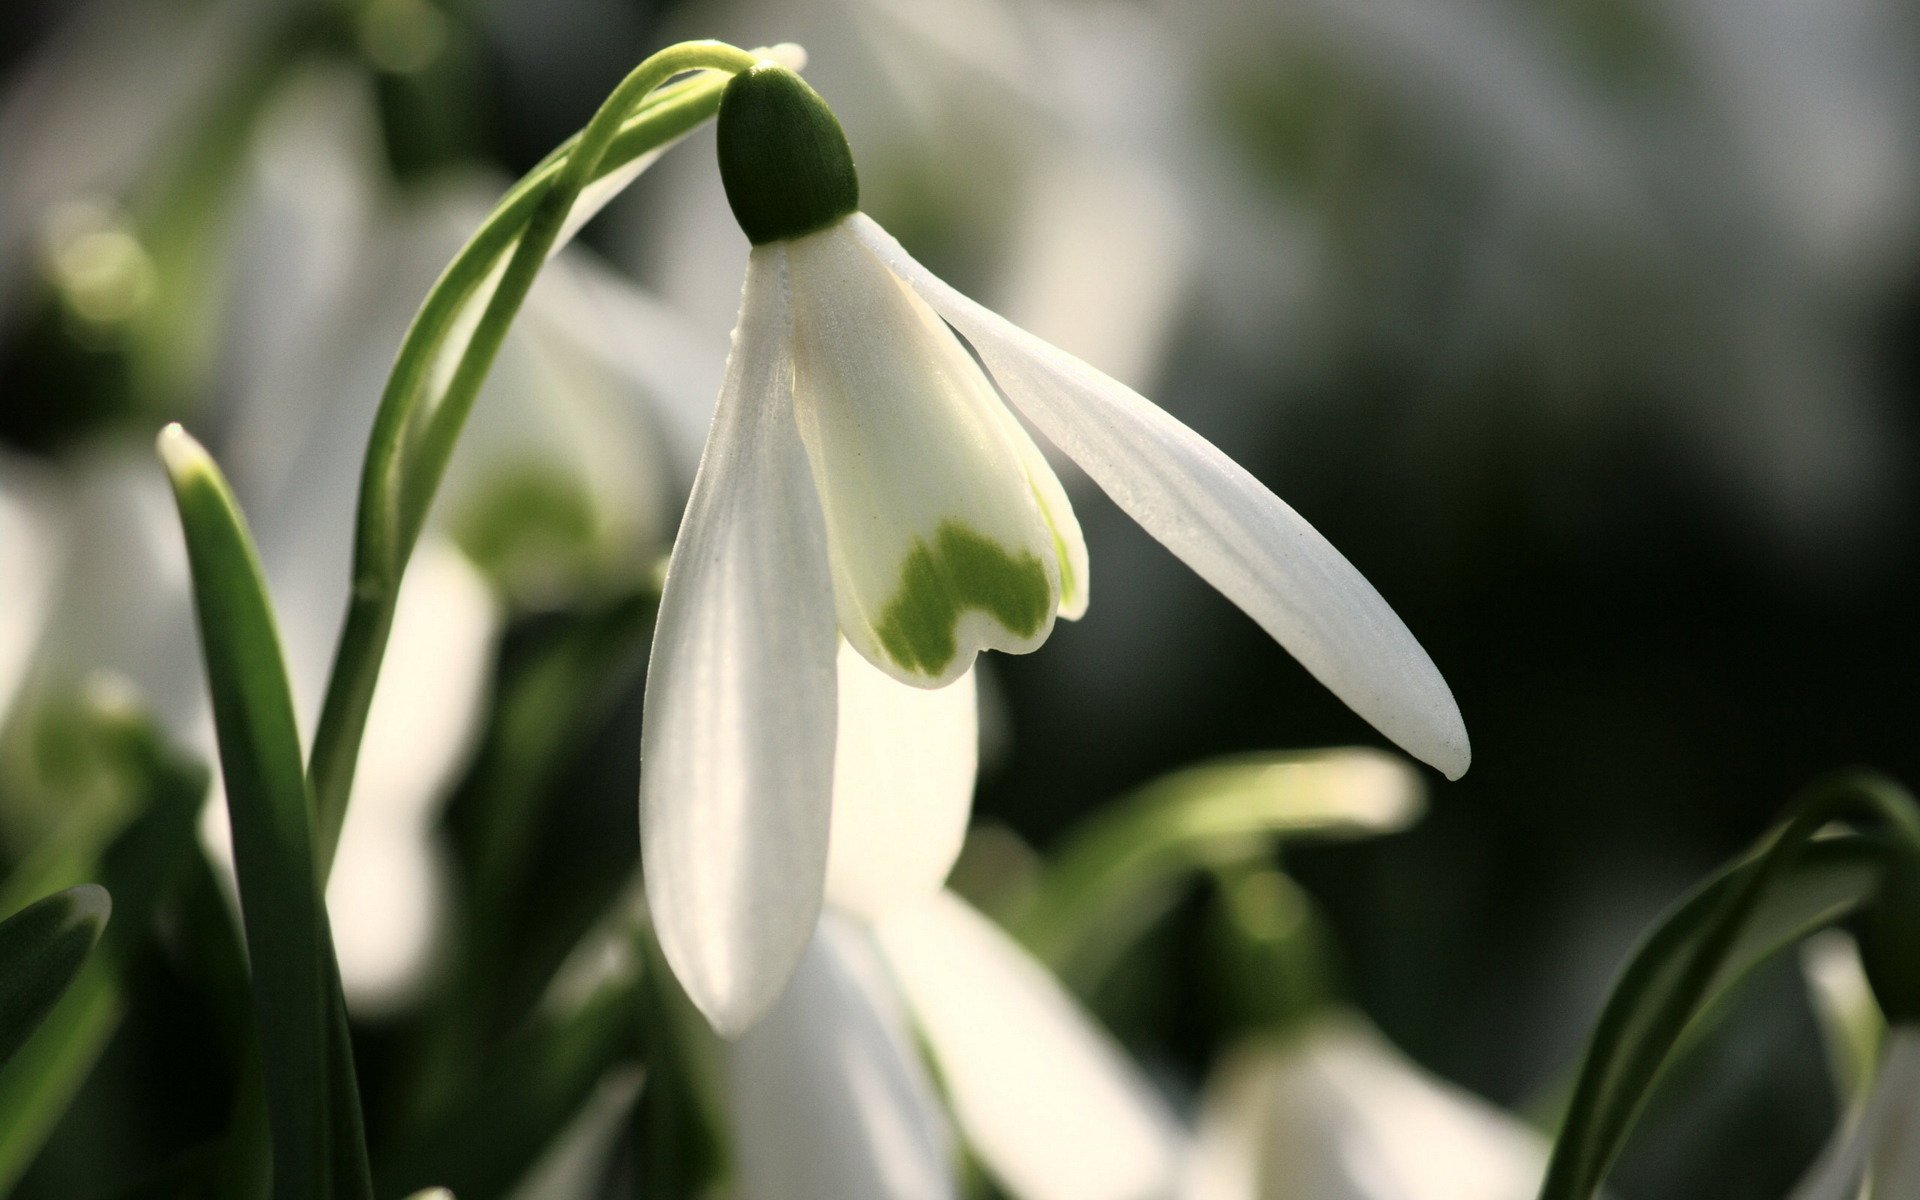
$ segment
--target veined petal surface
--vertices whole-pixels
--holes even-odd
[[[739,1035],[777,998],[811,937],[822,903],[833,775],[837,642],[823,528],[807,462],[790,414],[785,264],[777,248],[756,250],[749,262],[741,313],[713,427],[671,559],[655,633],[642,734],[641,827],[646,892],[662,950],[688,994],[723,1036]]]
[[[960,851],[966,830],[978,768],[978,700],[972,670],[942,689],[912,688],[874,667],[843,641],[839,653],[839,709],[826,895],[834,906],[872,919],[939,890]]]
[[[741,1200],[946,1200],[956,1194],[950,1131],[886,979],[862,930],[828,913],[786,991],[765,1017],[728,1048],[727,1080]]]
[[[1154,1200],[1171,1194],[1186,1143],[1173,1118],[1119,1049],[1039,965],[998,928],[955,896],[944,891],[890,915],[874,926],[879,945],[938,1064],[962,1133],[1006,1189],[1023,1200]]]
[[[1470,763],[1469,741],[1451,692],[1424,650],[1373,587],[1321,534],[1237,463],[1186,426],[1130,389],[960,294],[917,263],[879,226],[857,212],[845,226],[968,339],[1007,396],[1046,438],[1079,464],[1129,515],[1255,620],[1330,690],[1406,751],[1456,779]]]
[[[860,654],[905,683],[938,687],[957,679],[980,649],[1029,652],[1046,639],[1061,600],[1060,551],[1031,472],[1045,463],[966,350],[932,310],[849,233],[846,222],[781,244],[790,264],[796,419],[811,462],[827,530],[840,628]]]

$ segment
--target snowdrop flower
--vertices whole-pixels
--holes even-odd
[[[857,179],[845,139],[826,105],[791,71],[765,63],[733,79],[717,119],[721,174],[735,215],[752,244],[738,325],[709,440],[668,571],[647,687],[641,805],[647,893],[664,953],[694,1001],[723,1035],[742,1033],[779,995],[814,933],[826,876],[834,754],[836,657],[842,636],[864,660],[906,685],[935,689],[960,679],[980,650],[1033,651],[1058,617],[1077,618],[1088,603],[1088,550],[1060,483],[1000,393],[1132,516],[1259,622],[1329,688],[1415,756],[1456,777],[1469,765],[1468,739],[1447,685],[1409,632],[1362,576],[1298,515],[1209,443],[1129,389],[966,299],[925,270],[857,209]]]
[[[1198,1143],[1182,1193],[1183,1200],[1529,1200],[1538,1193],[1549,1151],[1544,1136],[1473,1095],[1425,1075],[1357,1017],[1328,1012],[1284,1034],[1244,1046],[1229,1056],[1208,1086],[1198,1131]]]
[[[4,728],[9,711],[24,682],[33,651],[50,612],[54,590],[57,537],[42,489],[31,481],[32,468],[8,455],[0,456],[0,728]]]
[[[1895,1024],[1886,1033],[1880,1065],[1864,1108],[1844,1125],[1839,1135],[1792,1196],[1792,1200],[1891,1200],[1920,1194],[1920,1026]],[[1862,1193],[1863,1179],[1871,1181]]]
[[[972,673],[936,692],[904,687],[843,646],[829,907],[786,989],[763,1019],[727,1047],[727,1095],[742,1200],[941,1200],[958,1196],[954,1128],[1009,1194],[1022,1200],[1141,1200],[1172,1195],[1186,1137],[1124,1056],[1038,964],[989,921],[941,886],[959,848],[973,783],[976,732]],[[921,1062],[917,1041],[930,1051],[944,1087],[936,1090]]]

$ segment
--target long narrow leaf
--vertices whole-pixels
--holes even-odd
[[[88,884],[54,894],[0,922],[0,1064],[6,1063],[41,1023],[77,977],[105,927],[111,910],[110,896],[102,887]]]
[[[177,425],[165,429],[158,440],[178,505],[193,580],[196,608],[223,769],[272,1134],[274,1195],[282,1200],[370,1195],[360,1114],[351,1090],[352,1059],[338,1022],[343,1019],[331,939],[315,865],[309,802],[298,733],[277,633],[256,555],[231,492],[207,453]]]
[[[1711,960],[1707,986],[1686,1007],[1686,1019],[1676,1022],[1657,1019],[1668,997],[1684,986],[1730,897],[1737,895],[1756,869],[1756,860],[1743,860],[1708,881],[1663,918],[1635,952],[1609,1000],[1582,1065],[1575,1110],[1555,1145],[1543,1196],[1586,1199],[1597,1192],[1658,1075],[1701,1026],[1701,1016],[1723,1002],[1730,990],[1776,953],[1856,912],[1873,897],[1881,883],[1886,851],[1874,838],[1848,836],[1814,842],[1775,876],[1743,918],[1735,938]]]
[[[1011,923],[1019,936],[1040,958],[1083,984],[1156,914],[1182,876],[1195,869],[1261,852],[1279,837],[1346,837],[1388,833],[1405,827],[1418,817],[1423,801],[1419,775],[1396,756],[1369,750],[1337,750],[1316,753],[1232,758],[1183,770],[1146,785],[1131,798],[1087,821],[1059,852],[1031,899]]]

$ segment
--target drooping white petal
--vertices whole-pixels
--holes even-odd
[[[1229,1056],[1210,1085],[1198,1128],[1198,1143],[1182,1192],[1183,1200],[1530,1200],[1537,1193],[1547,1161],[1547,1142],[1537,1131],[1470,1094],[1429,1077],[1357,1020],[1324,1018],[1281,1041],[1250,1045]]]
[[[1920,1031],[1910,1026],[1896,1029],[1889,1033],[1885,1084],[1880,1087],[1888,1108],[1871,1164],[1875,1196],[1889,1198],[1920,1196]]]
[[[935,314],[851,235],[844,223],[784,244],[792,276],[795,410],[826,520],[840,628],[859,652],[903,682],[936,687],[958,678],[981,648],[1025,652],[1045,641],[1060,602],[1060,551],[1031,473],[1045,464],[965,349]],[[1052,520],[1071,520],[1057,486],[1048,494],[1062,505]]]
[[[1185,1142],[1172,1117],[1118,1048],[1037,963],[991,923],[949,892],[940,892],[875,924],[876,937],[938,1065],[963,1134],[995,1176],[1021,1200],[1147,1200],[1171,1193]]]
[[[9,710],[20,689],[49,614],[61,568],[50,503],[25,478],[31,468],[9,456],[0,456],[0,727],[4,727]]]
[[[826,892],[833,905],[872,918],[940,889],[959,852],[969,816],[978,763],[978,714],[974,672],[970,671],[945,688],[928,690],[901,684],[842,642],[839,655],[839,708],[832,818]]]
[[[954,290],[922,267],[871,220],[857,213],[846,226],[970,340],[1005,393],[1040,432],[1074,460],[1132,517],[1253,618],[1340,698],[1414,756],[1457,778],[1471,761],[1467,735],[1450,691],[1424,650],[1370,584],[1306,521],[1213,445],[1127,387],[1018,328]]]
[[[828,913],[786,991],[766,1016],[729,1047],[727,1066],[729,1102],[741,1200],[939,1200],[956,1195],[950,1132],[886,980],[862,931]]]
[[[711,435],[671,559],[654,638],[642,737],[641,821],[644,870],[650,908],[664,953],[690,997],[723,1035],[738,1035],[778,996],[813,932],[823,894],[833,768],[837,642],[820,511],[789,405],[787,281],[778,249],[761,249],[750,260],[738,327]]]
[[[1920,1028],[1897,1026],[1889,1030],[1880,1067],[1864,1110],[1844,1123],[1789,1200],[1857,1200],[1863,1176],[1871,1169],[1873,1200],[1889,1200],[1920,1193],[1920,1119]]]
[[[432,829],[438,806],[468,760],[487,700],[487,682],[500,623],[496,602],[484,582],[461,555],[436,538],[421,542],[400,590],[389,651],[375,691],[346,819],[326,892],[346,999],[364,1015],[411,999],[427,976],[447,885]]]

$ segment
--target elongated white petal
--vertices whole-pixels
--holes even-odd
[[[1358,1020],[1325,1018],[1280,1042],[1251,1045],[1229,1056],[1210,1085],[1182,1200],[1532,1200],[1545,1170],[1547,1143],[1537,1131],[1472,1095],[1427,1076]]]
[[[61,568],[50,507],[25,478],[31,468],[9,456],[0,456],[0,727],[4,727],[9,710],[20,689],[49,614]]]
[[[971,671],[945,688],[928,690],[902,684],[869,664],[844,641],[839,653],[839,709],[827,893],[834,906],[876,918],[893,908],[939,890],[960,851],[970,810],[978,763],[978,719],[975,677]]]
[[[750,259],[740,319],[712,431],[672,556],[656,629],[647,687],[642,743],[641,826],[647,896],[662,948],[688,994],[723,1035],[740,1034],[778,996],[813,932],[824,886],[833,766],[836,635],[820,512],[789,406],[786,282],[778,249],[762,249]]]
[[[411,1000],[428,975],[445,899],[446,881],[432,831],[436,809],[467,762],[485,707],[499,619],[496,601],[473,567],[441,540],[423,540],[400,589],[390,650],[377,685],[346,819],[326,894],[344,990],[351,1006],[364,1015]]]
[[[1920,1031],[1908,1026],[1891,1031],[1888,1041],[1886,1080],[1880,1089],[1888,1108],[1871,1164],[1875,1198],[1920,1197]]]
[[[968,338],[1006,394],[1040,432],[1074,460],[1133,518],[1254,619],[1341,699],[1414,756],[1457,778],[1471,761],[1467,735],[1450,691],[1424,650],[1370,584],[1307,522],[1213,445],[1127,387],[1018,328],[954,290],[922,267],[871,220],[857,213],[846,226]]]
[[[1844,1122],[1827,1148],[1791,1196],[1790,1200],[1857,1200],[1864,1174],[1872,1170],[1872,1198],[1890,1200],[1920,1194],[1920,1117],[1920,1028],[1896,1027],[1889,1030],[1878,1073],[1863,1112]]]
[[[863,932],[828,913],[783,995],[766,1016],[728,1048],[727,1077],[741,1200],[939,1200],[956,1195],[950,1132],[884,975]]]
[[[851,644],[877,666],[907,683],[939,687],[963,674],[981,648],[1025,652],[1045,641],[1060,601],[1060,551],[1030,472],[1046,465],[960,342],[929,308],[849,233],[844,223],[785,244],[792,277],[796,417],[809,454],[828,531],[839,624]],[[1056,483],[1049,495],[1063,505]]]
[[[1147,1200],[1171,1193],[1185,1142],[1173,1119],[1108,1035],[1098,1029],[1051,977],[1007,936],[951,893],[943,892],[888,916],[874,927],[880,946],[937,1061],[963,1134],[997,1178],[1021,1200]]]

